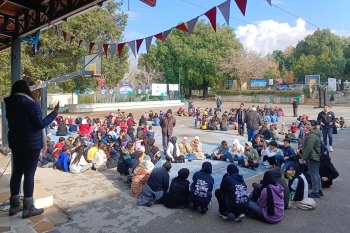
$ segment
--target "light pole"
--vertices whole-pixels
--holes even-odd
[[[181,99],[181,94],[180,90],[182,89],[180,89],[181,81],[180,79],[181,75],[180,77],[181,73],[181,66],[179,69],[179,81],[178,79],[179,86],[178,87],[179,99]]]

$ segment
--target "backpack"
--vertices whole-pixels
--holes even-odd
[[[323,162],[325,161],[328,156],[329,158],[329,151],[327,147],[323,142],[324,141],[320,140],[321,150],[321,152],[318,152],[314,147],[314,149],[316,152],[320,157],[320,161]]]

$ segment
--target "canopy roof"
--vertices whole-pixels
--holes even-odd
[[[109,2],[106,0],[0,0],[0,51],[10,47],[11,38],[24,37],[33,35],[38,30],[46,28],[51,24],[56,24],[63,21],[67,21],[68,19],[91,9],[102,6],[103,2]]]

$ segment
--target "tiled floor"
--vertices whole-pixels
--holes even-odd
[[[41,215],[35,216],[28,219],[22,219],[22,214],[21,212],[14,216],[10,217],[8,216],[8,212],[1,212],[0,215],[0,233],[59,233],[59,232],[52,223]]]

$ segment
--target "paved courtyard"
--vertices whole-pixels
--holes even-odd
[[[159,232],[227,232],[232,230],[242,232],[330,232],[348,232],[350,203],[347,194],[350,190],[350,183],[344,181],[349,179],[349,149],[350,129],[339,132],[335,137],[334,144],[335,151],[331,154],[333,161],[341,176],[334,182],[333,187],[325,191],[325,197],[317,201],[317,208],[313,211],[287,210],[284,220],[276,225],[268,225],[248,218],[241,223],[235,223],[232,219],[226,222],[217,216],[217,201],[213,198],[213,204],[207,215],[203,216],[188,209],[182,210],[171,210],[159,205],[155,205],[151,208],[137,206],[134,198],[129,195],[129,187],[121,181],[119,174],[113,169],[101,173],[90,171],[76,175],[55,170],[38,168],[35,181],[48,191],[53,194],[56,211],[68,214],[69,221],[61,223],[57,218],[57,229],[63,232]],[[242,144],[248,141],[246,137],[237,136],[237,131],[231,130],[227,132],[215,131],[204,131],[194,128],[194,117],[177,117],[177,124],[173,134],[180,140],[186,135],[191,141],[195,136],[199,136],[205,153],[210,153],[223,140],[227,140],[230,146],[234,138],[238,138]],[[254,171],[240,167],[240,172],[246,180],[250,192],[252,189],[250,184],[254,181],[261,179],[261,174],[266,170],[263,166]],[[227,162],[211,161],[213,165],[213,175],[216,189],[220,184],[221,179],[226,170]],[[192,176],[195,171],[199,170],[203,161],[194,161],[186,164],[174,164],[170,174],[174,178],[181,167],[189,167]],[[279,126],[283,121],[289,126],[293,121],[291,105],[277,105],[283,108],[286,116],[280,119]],[[350,120],[349,113],[350,107],[344,106],[336,106],[332,108],[337,117],[344,116],[346,121]],[[315,109],[311,106],[301,105],[299,109],[299,114],[307,113],[314,120],[321,109]],[[214,107],[215,102],[195,101],[195,105],[203,108],[207,106]],[[102,112],[89,114],[85,113],[81,116],[100,117],[106,116],[109,112]],[[156,134],[155,138],[158,145],[161,145],[160,127],[154,127]],[[223,103],[223,109],[228,110],[232,107],[238,107],[240,103]],[[146,109],[130,110],[137,119]],[[0,162],[0,170],[5,168],[7,157]],[[248,102],[245,107],[254,105]],[[163,111],[169,109],[164,105]],[[155,113],[161,109],[153,109]],[[56,219],[50,219],[54,224]],[[70,115],[74,118],[79,115]],[[175,113],[177,108],[172,108]]]

